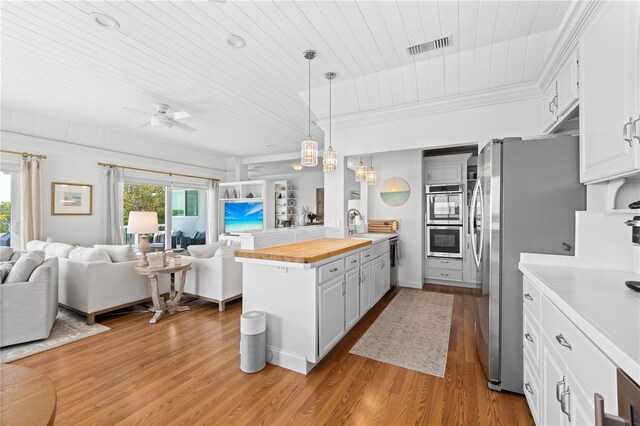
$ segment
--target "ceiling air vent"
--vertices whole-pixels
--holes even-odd
[[[441,49],[447,47],[451,45],[451,36],[447,36],[438,39],[415,45],[407,47],[407,55],[411,56],[423,53],[434,50]]]

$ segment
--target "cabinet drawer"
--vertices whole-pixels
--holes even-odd
[[[378,257],[386,252],[389,252],[390,248],[390,245],[388,240],[383,240],[385,241],[378,242],[374,244],[373,245],[371,249],[372,251],[372,258]]]
[[[430,268],[435,268],[457,270],[463,270],[463,264],[462,260],[454,259],[432,258],[427,258],[427,266]]]
[[[354,254],[346,257],[345,262],[347,272],[348,271],[353,269],[359,267],[360,263],[360,253],[356,253]]]
[[[532,415],[536,424],[541,424],[541,415],[540,411],[541,391],[540,381],[535,373],[535,369],[531,364],[525,355],[524,359],[523,384],[524,393],[526,398]]]
[[[541,345],[539,333],[539,326],[535,318],[526,306],[523,308],[523,345],[525,354],[527,354],[531,360],[534,371],[539,371],[540,361],[540,350]]]
[[[360,252],[360,263],[363,264],[372,260],[372,252],[370,248],[368,248]]]
[[[326,281],[341,275],[344,273],[344,259],[340,259],[335,261],[319,267],[319,282],[322,283]]]
[[[427,273],[427,277],[437,279],[443,280],[447,280],[462,281],[462,271],[451,270],[449,269],[432,268],[428,268]]]
[[[527,277],[523,275],[523,303],[529,310],[533,314],[536,319],[540,319],[540,302],[541,294],[537,286]]]

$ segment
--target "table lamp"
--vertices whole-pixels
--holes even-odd
[[[132,211],[129,214],[127,232],[130,234],[139,234],[139,242],[137,247],[142,256],[137,265],[140,266],[148,266],[147,254],[150,249],[150,245],[146,235],[158,232],[158,221],[156,212]]]

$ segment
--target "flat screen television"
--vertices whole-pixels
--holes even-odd
[[[240,232],[254,230],[259,230],[263,229],[263,202],[227,202],[225,205],[224,232]]]

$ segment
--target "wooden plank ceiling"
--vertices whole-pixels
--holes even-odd
[[[550,1],[299,1],[245,1],[221,3],[210,1],[32,1],[28,2],[2,2],[2,83],[2,105],[20,110],[45,112],[54,116],[167,143],[203,148],[220,154],[241,156],[296,151],[307,133],[307,64],[301,52],[312,47],[319,54],[312,64],[312,119],[327,117],[327,82],[322,75],[329,70],[339,74],[334,83],[334,115],[343,115],[533,81],[537,79],[570,2]],[[182,122],[199,130],[191,134],[177,129],[135,128],[148,117],[122,108],[127,107],[152,112],[159,101],[192,115]],[[404,50],[407,46],[447,35],[452,35],[452,47],[408,58]],[[118,21],[121,29],[115,33],[97,27],[88,17],[89,12],[105,13]],[[237,51],[228,46],[224,38],[233,33],[246,39],[246,48]],[[321,142],[324,134],[314,125],[311,134]]]

